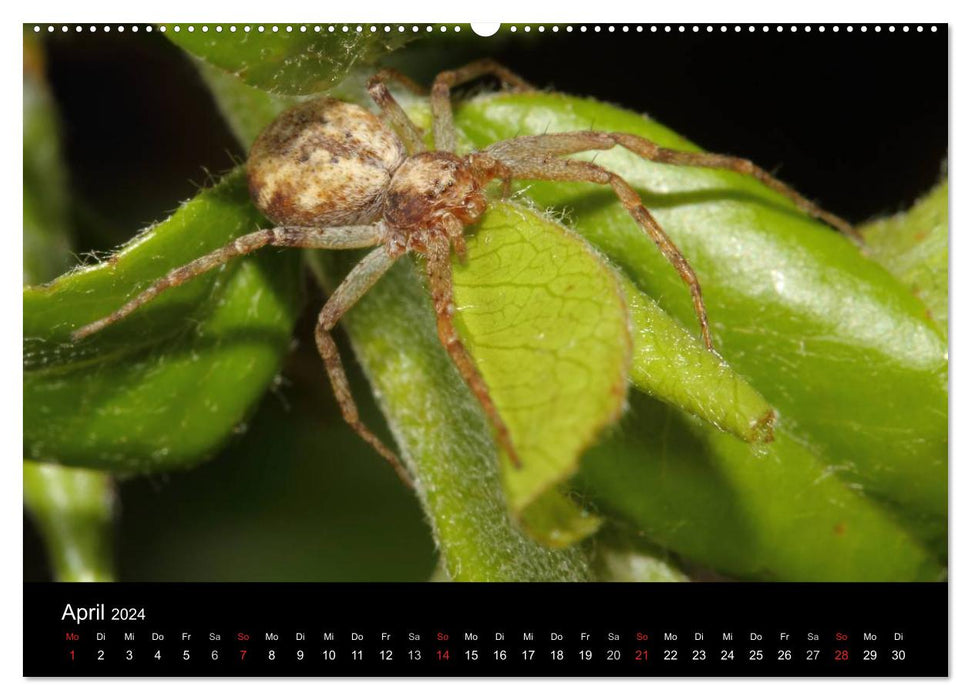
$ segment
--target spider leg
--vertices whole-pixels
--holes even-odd
[[[280,227],[262,230],[239,237],[232,242],[166,274],[114,312],[73,332],[71,340],[78,341],[123,319],[167,289],[181,285],[202,274],[227,262],[233,258],[249,254],[265,246],[335,249],[349,249],[369,247],[382,243],[386,234],[382,224],[339,227],[320,229],[300,227]]]
[[[390,463],[401,480],[408,486],[414,486],[411,477],[396,455],[361,421],[337,347],[330,333],[340,319],[391,267],[398,258],[388,253],[386,247],[381,246],[364,257],[351,271],[332,294],[320,312],[315,332],[317,348],[323,360],[336,398],[345,422]]]
[[[393,81],[399,84],[410,92],[417,96],[428,96],[428,90],[397,69],[389,67],[383,67],[370,80],[386,83]]]
[[[671,165],[729,170],[754,177],[770,188],[788,198],[800,209],[811,216],[823,221],[852,239],[862,242],[862,238],[852,225],[843,219],[819,207],[796,191],[747,159],[717,154],[679,151],[662,147],[651,141],[632,134],[617,132],[578,131],[571,132],[518,137],[498,142],[486,148],[486,152],[501,160],[512,158],[520,160],[553,155],[567,155],[590,150],[607,150],[618,145],[648,160]]]
[[[392,80],[398,82],[415,94],[420,95],[428,94],[423,88],[406,76],[398,71],[390,68],[384,68],[368,80],[367,89],[371,97],[380,109],[382,115],[404,142],[409,155],[425,151],[422,131],[413,122],[387,88],[387,82]]]
[[[471,390],[484,410],[488,419],[496,431],[499,444],[509,456],[514,466],[520,468],[521,462],[512,442],[509,431],[492,400],[487,387],[473,360],[459,337],[453,321],[454,307],[453,285],[449,244],[444,242],[433,246],[426,252],[426,270],[437,320],[437,328],[440,341],[448,353],[463,379]]]
[[[451,89],[462,83],[466,83],[486,75],[493,75],[516,90],[533,90],[533,86],[513,72],[491,59],[480,59],[457,69],[442,72],[437,75],[432,86],[430,103],[432,112],[435,149],[455,153],[456,147],[456,139],[450,97]]]
[[[689,288],[705,345],[710,350],[714,350],[700,285],[693,269],[678,248],[644,206],[637,192],[620,176],[598,165],[585,161],[565,160],[549,155],[528,155],[524,157],[511,156],[508,151],[500,160],[510,169],[512,177],[519,179],[585,182],[608,185],[613,189],[622,204],[642,229],[655,243]]]

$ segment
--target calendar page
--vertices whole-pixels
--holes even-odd
[[[24,676],[679,676],[948,676],[948,202],[949,28],[947,24],[625,24],[225,23],[23,25],[23,316]]]

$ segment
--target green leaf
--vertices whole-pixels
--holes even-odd
[[[343,320],[357,357],[370,380],[402,454],[418,475],[417,488],[438,544],[448,579],[458,581],[584,580],[590,576],[586,558],[580,546],[552,549],[540,545],[513,524],[499,478],[499,461],[491,431],[480,408],[440,344],[430,300],[411,257],[402,259],[372,288]],[[311,255],[318,273],[333,283],[345,274],[351,265],[347,255]],[[343,261],[335,274],[325,269],[338,257]]]
[[[702,418],[711,424],[748,442],[767,442],[772,440],[775,413],[763,397],[723,361],[663,311],[656,302],[638,289],[626,276],[622,276],[631,316],[631,325],[634,332],[634,354],[630,378],[634,386],[652,396]]]
[[[124,479],[120,485],[121,496],[119,566],[127,581],[424,581],[436,562],[435,548],[425,518],[414,494],[403,486],[384,460],[341,420],[314,343],[300,343],[288,358],[284,382],[262,401],[245,434],[200,468],[166,474],[164,479]],[[352,388],[363,398],[369,389],[352,371]]]
[[[948,329],[948,182],[944,180],[909,210],[896,215],[867,223],[860,230],[873,257],[889,270],[920,299],[926,304],[929,314],[946,338]]]
[[[24,32],[23,115],[23,202],[24,240],[23,261],[24,283],[37,283],[50,280],[69,266],[71,258],[69,240],[67,175],[63,164],[59,123],[54,102],[46,84],[41,47],[32,32]]]
[[[523,466],[516,469],[504,453],[501,473],[507,501],[516,519],[523,517],[535,536],[551,545],[564,545],[592,532],[596,525],[587,517],[574,515],[555,489],[576,472],[579,457],[605,427],[618,419],[624,401],[631,348],[627,311],[617,277],[580,237],[520,206],[496,202],[469,236],[467,262],[454,261],[455,299],[460,332],[508,429]]]
[[[44,286],[24,290],[24,452],[32,459],[124,471],[146,471],[192,465],[214,453],[237,428],[272,381],[287,350],[300,299],[299,257],[292,251],[269,251],[232,264],[166,293],[129,318],[77,344],[69,339],[70,332],[115,310],[136,293],[169,270],[266,224],[248,202],[245,178],[240,170],[181,206],[171,217],[138,236],[104,263],[77,269]]]
[[[911,518],[926,518],[925,538],[939,528],[946,459],[946,359],[939,334],[919,315],[919,306],[890,278],[832,232],[793,211],[790,205],[746,179],[732,175],[646,164],[625,154],[607,153],[597,157],[631,179],[700,273],[721,353],[783,413],[783,442],[757,454],[764,457],[782,449],[784,465],[807,463],[797,479],[780,488],[758,484],[772,507],[753,496],[751,508],[772,511],[755,525],[771,529],[776,515],[797,504],[803,492],[787,490],[802,483],[818,513],[817,502],[834,472],[869,489],[862,495],[833,478],[840,489],[828,494],[858,518],[833,530],[868,533],[846,539],[858,548],[872,539],[873,552],[899,534],[897,569],[877,569],[873,576],[929,578],[938,564],[868,496],[873,493],[905,503]],[[553,551],[525,538],[511,524],[500,482],[495,447],[480,411],[438,345],[428,301],[410,262],[404,261],[349,314],[348,325],[359,356],[372,381],[406,458],[419,472],[421,492],[451,579],[582,579],[590,575],[583,552],[575,546]],[[533,185],[528,194],[543,206],[569,206],[578,230],[620,265],[641,291],[626,289],[633,313],[654,324],[656,346],[669,351],[676,327],[652,305],[645,292],[694,333],[695,320],[681,283],[609,193],[583,186]],[[507,135],[595,127],[644,133],[668,145],[691,146],[648,120],[594,102],[553,95],[523,95],[477,99],[460,110],[457,123],[479,145]],[[758,392],[711,360],[705,370],[729,379],[707,399],[704,380],[678,393],[679,381],[665,379],[646,353],[638,384],[739,434],[755,438],[765,404]],[[733,569],[755,577],[789,576],[817,562],[817,578],[847,575],[815,539],[811,547],[793,538],[809,563],[780,553],[786,542],[760,530],[750,553]],[[581,534],[574,520],[589,521],[564,482],[552,480],[519,515],[528,528],[547,534],[564,525],[570,542]],[[649,489],[617,461],[606,470],[608,483],[586,482],[604,511],[626,520],[652,522],[635,504],[649,502]],[[702,563],[719,561],[717,552],[697,544],[720,535],[723,523],[700,520],[699,532],[672,546]],[[670,507],[688,513],[718,500],[676,489]],[[683,521],[665,521],[648,535],[659,543],[687,529]],[[735,449],[752,450],[729,434],[709,432]],[[255,129],[257,120],[235,120],[240,137]],[[706,358],[699,355],[683,363],[684,375]],[[470,346],[476,339],[459,313]],[[908,494],[901,486],[908,478],[917,484]],[[260,118],[268,119],[278,106],[270,105]],[[734,406],[723,402],[733,393],[740,397]],[[839,501],[847,493],[859,500]],[[669,356],[684,361],[683,351]]]
[[[685,582],[691,580],[671,560],[670,555],[644,543],[642,539],[623,534],[616,529],[608,529],[597,537],[593,566],[598,580],[621,582]]]
[[[805,581],[891,581],[936,580],[942,576],[942,567],[935,556],[887,511],[863,492],[838,478],[839,465],[822,462],[785,431],[779,430],[772,445],[751,446],[642,395],[635,395],[622,430],[586,455],[581,476],[582,485],[606,516],[628,523],[650,540],[697,564],[731,576],[746,579]]]
[[[777,409],[787,430],[825,463],[836,465],[839,478],[863,488],[866,494],[896,504],[923,537],[942,543],[946,526],[947,476],[947,350],[945,341],[910,291],[838,233],[798,212],[791,203],[749,178],[732,173],[651,163],[619,149],[596,154],[597,164],[613,169],[629,180],[695,269],[701,280],[718,352]],[[606,187],[530,182],[527,195],[542,208],[567,209],[574,228],[622,267],[637,285],[692,332],[697,326],[687,291],[675,273]],[[669,147],[697,150],[692,144],[649,119],[590,99],[536,93],[480,97],[461,104],[456,122],[476,147],[521,134],[593,129],[636,133]]]
[[[23,117],[24,121],[23,258],[24,284],[48,281],[68,268],[71,260],[68,215],[69,196],[60,135],[60,125],[53,98],[46,83],[42,45],[31,31],[24,30]],[[37,525],[43,539],[54,577],[63,581],[108,581],[113,578],[112,523],[114,508],[114,484],[112,479],[92,471],[24,462],[24,506]]]
[[[624,305],[613,274],[592,256],[584,243],[560,227],[522,209],[509,209],[495,215],[496,234],[487,240],[496,244],[495,250],[471,244],[469,264],[456,266],[457,318],[464,337],[499,402],[508,393],[511,402],[523,404],[523,395],[539,390],[538,396],[528,396],[528,407],[499,406],[517,437],[522,460],[531,468],[518,471],[505,464],[504,482],[513,517],[542,541],[561,547],[594,531],[599,521],[575,506],[559,488],[576,469],[578,455],[603,425],[617,415],[623,398],[629,340]],[[563,362],[586,361],[586,374],[606,390],[600,396],[592,385],[577,411],[563,404],[559,414],[545,415],[544,394],[557,385],[550,382],[550,373],[556,371],[554,351],[571,325],[563,323],[563,300],[556,296],[566,288],[574,307],[585,292],[593,292],[577,313],[587,315],[608,309],[599,330],[575,346]],[[203,68],[203,73],[243,143],[248,143],[262,127],[246,115],[280,110],[284,106],[231,78]],[[502,324],[511,320],[503,316],[503,306],[519,310],[511,322],[518,327],[519,335],[504,340],[511,345],[522,340],[520,347],[489,347],[489,341],[502,336]],[[556,275],[553,267],[546,269],[553,274],[539,286],[532,278],[537,271],[524,268],[531,260],[535,268],[544,269],[536,260],[553,253],[565,260],[557,263],[564,275]],[[511,362],[518,368],[522,361],[539,368],[529,384],[523,382],[517,371],[510,372]],[[529,241],[520,232],[524,217],[529,217],[530,234]],[[614,371],[597,372],[599,361]],[[503,269],[509,261],[518,262],[516,269]],[[577,280],[586,280],[586,290],[579,290]]]
[[[286,32],[286,26],[278,26],[278,31],[272,31],[273,25],[253,25],[254,31],[244,32],[241,25],[232,33],[227,25],[220,25],[222,30],[217,32],[215,25],[190,25],[181,25],[178,33],[172,28],[165,33],[169,39],[193,55],[234,76],[246,84],[277,95],[307,95],[324,91],[342,80],[350,68],[358,62],[369,62],[406,42],[410,38],[405,34],[363,31],[357,32],[353,26],[344,31],[315,31],[312,25],[301,31],[299,24]],[[256,31],[257,26],[264,26],[265,31]],[[209,31],[202,31],[202,26],[209,26]]]
[[[597,520],[572,508],[558,490],[576,470],[578,458],[606,426],[618,419],[629,375],[645,390],[693,411],[747,439],[770,437],[771,409],[759,395],[625,279],[619,281],[574,233],[530,210],[510,203],[495,202],[480,226],[469,230],[467,263],[454,265],[457,316],[465,343],[477,363],[523,462],[523,469],[515,469],[504,457],[502,474],[507,500],[515,517],[539,540],[559,547],[594,532]],[[635,332],[635,366],[630,368],[630,328]],[[631,304],[630,320],[622,299]]]
[[[703,348],[694,336],[694,318],[689,317],[690,332],[674,322],[647,296],[625,280],[623,284],[630,307],[635,341],[631,378],[638,387],[687,410],[697,413],[722,428],[750,440],[769,438],[766,419],[772,409],[759,393]],[[429,507],[432,519],[443,524],[436,533],[448,563],[450,552],[453,565],[469,569],[470,550],[450,540],[477,540],[469,533],[476,528],[456,528],[456,521],[476,522],[476,516],[461,515],[462,498],[439,500],[436,496]],[[558,530],[558,518],[564,518],[567,524],[559,530],[576,538],[585,533],[569,520],[579,512],[563,495],[560,486],[542,492],[543,499],[536,503],[535,522],[530,521],[529,512],[520,512],[519,519],[533,534],[542,537]],[[397,425],[391,417],[400,441],[408,441],[407,435],[422,442],[433,440],[429,426],[441,426],[440,422],[413,421],[408,425]],[[457,305],[463,326],[463,336],[481,365],[480,349],[465,320],[466,304],[460,299]],[[389,391],[372,370],[371,377],[378,387],[387,413],[394,415],[393,404],[405,400],[400,396],[389,396]],[[476,471],[464,469],[448,479],[448,489],[436,488],[454,493],[463,476],[477,482],[481,478]],[[489,536],[486,543],[478,542],[474,549],[481,552],[506,546],[501,539],[497,545]],[[471,264],[467,267],[456,266],[457,280],[466,274],[477,280],[479,271]],[[902,533],[883,513],[877,517],[896,536]],[[817,560],[817,576],[826,577],[830,562]],[[614,473],[615,486],[621,490],[629,486],[622,473]],[[419,121],[425,121],[421,105],[410,104]],[[698,539],[712,537],[719,530],[703,528]],[[615,516],[619,514],[604,498],[597,502]],[[806,551],[806,557],[818,556],[829,550],[819,548]],[[358,353],[379,354],[380,350],[362,350],[362,341],[357,342]],[[421,382],[417,379],[401,384],[411,390]],[[820,478],[826,470],[822,465],[812,462]],[[482,572],[488,571],[495,562],[479,563]],[[482,230],[469,241],[474,247],[482,236]],[[694,554],[697,549],[688,542],[683,548]],[[420,472],[426,468],[418,460],[412,460]],[[706,562],[702,549],[701,563],[720,564],[719,560]],[[695,505],[689,500],[684,506],[690,511]],[[783,499],[784,507],[792,507],[791,500]],[[633,490],[630,497],[637,498],[640,491]],[[860,498],[866,508],[876,508]],[[482,527],[482,531],[491,533],[494,528]],[[535,222],[521,229],[531,231]],[[499,294],[494,290],[482,299]],[[552,224],[539,222],[540,229]],[[915,546],[919,556],[928,557]],[[759,555],[749,555],[749,559],[757,560]],[[452,391],[462,391],[460,383]],[[588,516],[583,521],[598,522]],[[820,496],[823,503],[829,493]],[[459,431],[467,439],[467,431]],[[780,564],[776,569],[786,571]]]
[[[103,472],[41,464],[25,461],[23,470],[24,504],[44,538],[55,578],[60,581],[113,581],[113,518],[115,510],[114,486],[111,477]]]
[[[633,357],[629,379],[636,388],[701,417],[722,429],[748,441],[771,441],[775,415],[768,402],[726,363],[708,351],[698,339],[687,332],[652,299],[639,290],[624,274],[620,278],[629,307],[633,346]],[[401,101],[414,121],[430,133],[430,112],[422,99],[409,94],[400,94],[396,97]],[[344,99],[366,101],[368,97],[355,87],[362,77],[358,75],[347,80],[337,90]],[[464,130],[467,125],[460,119],[457,125],[460,137],[468,148],[474,147]],[[473,124],[470,130],[473,134],[482,126]],[[533,225],[545,225],[536,220]]]

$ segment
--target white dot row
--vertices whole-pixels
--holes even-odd
[[[844,32],[848,33],[872,31],[878,33],[885,31],[893,33],[899,30],[907,34],[912,28],[917,32],[924,32],[925,25],[893,25],[666,25],[634,25],[592,25],[550,25],[512,25],[506,28],[511,32],[557,32],[624,32],[707,33],[778,32]],[[436,28],[430,25],[355,25],[211,25],[160,25],[157,29],[162,32],[171,31],[178,33],[184,30],[190,33],[197,31],[222,33],[251,32],[292,33],[296,32],[337,33],[363,32],[378,33],[434,32]],[[153,31],[153,25],[105,26],[87,25],[88,32],[124,32]],[[73,28],[67,25],[46,25],[46,31],[50,34],[59,30],[65,34]],[[42,25],[34,25],[33,30],[36,34],[45,30]],[[450,28],[456,33],[464,30],[461,26],[455,25]],[[438,31],[447,32],[450,26],[438,25]],[[73,29],[77,32],[83,32],[85,27],[76,24]],[[939,27],[931,24],[928,31],[937,32]]]

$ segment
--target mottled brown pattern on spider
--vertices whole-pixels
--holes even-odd
[[[483,190],[483,174],[479,172],[465,159],[446,152],[418,153],[407,159],[394,174],[387,192],[384,219],[396,230],[407,233],[412,237],[430,228],[445,229],[447,217],[453,217],[464,224],[475,222],[484,212],[487,205]]]
[[[361,107],[329,98],[324,98],[303,103],[284,113],[261,133],[253,145],[247,165],[250,193],[255,204],[271,221],[293,225],[322,227],[348,225],[373,222],[381,208],[382,200],[393,173],[407,156],[402,143],[384,127],[378,118]]]
[[[319,315],[315,338],[345,421],[394,466],[401,479],[410,484],[410,475],[398,459],[361,421],[331,332],[343,315],[406,253],[415,251],[423,257],[440,340],[495,429],[497,441],[516,466],[520,466],[510,435],[474,362],[454,329],[451,253],[465,253],[464,226],[477,220],[488,208],[483,189],[493,180],[502,180],[507,191],[510,179],[597,183],[611,188],[633,219],[680,274],[691,295],[706,347],[713,348],[699,280],[690,264],[644,206],[638,194],[621,176],[593,163],[568,158],[577,153],[620,146],[647,159],[671,165],[727,169],[749,175],[788,197],[801,209],[855,238],[857,234],[848,223],[820,208],[749,161],[725,155],[674,152],[633,134],[586,131],[519,136],[464,156],[456,155],[450,96],[452,86],[491,74],[513,89],[530,90],[524,80],[490,60],[482,60],[436,77],[430,97],[436,151],[425,152],[421,130],[413,124],[384,84],[391,79],[418,93],[415,84],[394,71],[384,70],[369,81],[368,89],[386,123],[361,107],[326,98],[305,102],[283,113],[264,130],[253,145],[247,165],[251,196],[258,209],[278,226],[250,234],[166,274],[113,313],[73,332],[76,341],[119,321],[167,289],[267,245],[322,249],[373,248],[334,290]]]

